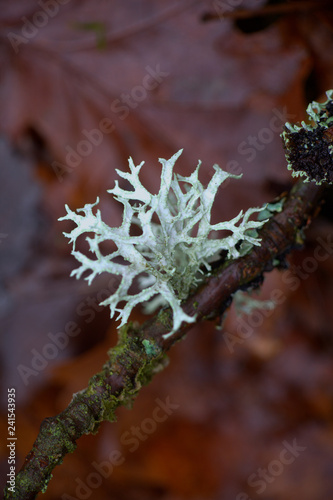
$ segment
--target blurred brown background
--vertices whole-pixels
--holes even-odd
[[[0,1],[0,100],[1,126],[0,213],[1,416],[1,488],[5,483],[8,470],[6,388],[16,387],[17,470],[32,446],[43,418],[62,412],[74,393],[86,387],[89,379],[105,363],[107,349],[116,342],[116,322],[109,319],[109,311],[98,306],[111,279],[103,276],[91,285],[68,277],[76,265],[63,232],[72,226],[56,220],[65,213],[64,204],[77,209],[100,196],[103,219],[112,225],[120,224],[122,209],[105,191],[114,185],[117,169],[126,170],[129,155],[136,164],[146,161],[141,180],[152,191],[158,190],[160,170],[159,157],[167,158],[184,147],[176,171],[187,176],[202,159],[201,181],[207,184],[214,171],[213,164],[244,176],[219,191],[214,210],[214,221],[228,219],[249,206],[258,206],[290,188],[293,182],[285,162],[280,135],[284,121],[304,120],[308,101],[325,99],[325,91],[333,86],[333,15],[330,2],[230,0],[174,2],[145,0],[133,1],[21,0],[13,3]],[[318,237],[327,242],[333,230],[332,205],[328,198],[324,208],[307,233],[307,245],[289,258],[293,283],[277,270],[267,275],[259,298],[269,299],[273,290],[280,289],[281,303],[272,311],[258,310],[249,316],[237,316],[233,305],[221,331],[208,321],[196,327],[170,353],[170,365],[142,390],[131,411],[120,408],[117,423],[103,423],[98,434],[80,439],[76,452],[55,470],[44,500],[63,498],[197,500],[285,500],[297,497],[307,500],[333,499],[333,428],[332,257],[326,248],[326,258],[315,260]],[[174,407],[166,414],[159,402],[170,401]],[[141,322],[145,319],[139,308],[132,317]],[[112,470],[109,456],[118,457]],[[261,16],[249,15],[256,8]]]

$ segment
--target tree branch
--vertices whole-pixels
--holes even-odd
[[[42,422],[39,434],[21,470],[17,475],[15,493],[5,489],[5,499],[26,500],[34,500],[39,491],[45,491],[53,469],[61,463],[66,454],[75,451],[76,442],[82,435],[97,432],[100,423],[105,420],[114,421],[116,407],[132,402],[142,386],[148,383],[159,368],[163,366],[165,354],[185,333],[192,325],[187,323],[174,334],[167,338],[162,337],[172,329],[172,311],[168,308],[161,311],[153,318],[147,321],[140,327],[130,324],[120,330],[120,335],[118,345],[109,351],[109,359],[100,372],[92,377],[86,389],[74,395],[68,407],[57,416],[47,418]],[[288,194],[283,194],[280,198],[284,201],[282,211],[271,218],[258,232],[263,241],[260,247],[254,247],[248,255],[233,261],[222,263],[186,301],[183,305],[184,312],[192,316],[196,315],[196,321],[218,318],[230,304],[233,294],[239,289],[246,289],[263,280],[263,273],[274,269],[273,260],[284,257],[290,250],[303,243],[303,229],[307,227],[318,211],[318,203],[323,195],[324,187],[299,181]],[[149,343],[141,343],[145,338]]]

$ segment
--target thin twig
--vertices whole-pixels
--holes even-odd
[[[219,7],[216,3],[216,12],[205,12],[200,19],[205,22],[224,18],[235,19],[248,19],[256,17],[264,17],[274,15],[292,14],[297,12],[306,13],[314,10],[318,10],[333,5],[330,0],[315,1],[306,1],[275,5],[268,5],[264,7],[252,10],[248,9],[237,9],[226,11],[219,11]]]

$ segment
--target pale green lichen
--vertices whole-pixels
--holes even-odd
[[[269,203],[264,206],[262,211],[258,213],[257,220],[262,221],[266,219],[266,220],[272,217],[275,212],[279,213],[282,211],[285,200],[285,198],[281,198],[281,199],[273,203]]]
[[[229,258],[237,258],[247,252],[254,245],[260,245],[260,240],[257,235],[251,236],[250,231],[262,226],[266,221],[254,221],[249,219],[252,214],[265,208],[250,208],[245,213],[241,212],[231,220],[215,224],[210,223],[212,206],[219,187],[228,178],[240,178],[214,166],[215,173],[205,189],[198,178],[200,162],[194,172],[187,178],[173,173],[174,164],[182,152],[182,149],[168,160],[160,159],[162,166],[160,189],[156,195],[152,194],[140,183],[139,174],[144,162],[137,166],[129,159],[130,172],[117,171],[119,176],[129,182],[133,189],[126,190],[120,187],[117,181],[114,188],[108,191],[118,201],[124,205],[123,220],[120,227],[110,227],[102,221],[100,210],[93,214],[93,209],[100,200],[76,210],[84,215],[71,211],[66,204],[67,215],[58,220],[73,220],[78,226],[69,233],[64,233],[73,245],[72,253],[81,265],[71,273],[78,278],[87,270],[91,274],[85,278],[90,285],[96,275],[106,272],[121,276],[120,284],[114,293],[100,304],[110,306],[112,318],[117,312],[121,327],[126,323],[133,308],[139,303],[144,303],[146,312],[152,312],[159,306],[169,304],[173,313],[173,327],[167,336],[175,332],[184,321],[190,323],[196,319],[186,314],[181,307],[181,301],[187,298],[191,288],[201,280],[205,269],[209,274],[212,263],[223,249]],[[75,244],[78,237],[86,233],[93,233],[93,237],[86,237],[91,252],[96,255],[93,260],[75,249]],[[108,255],[103,255],[100,249],[100,243],[111,239],[118,248]],[[135,280],[140,289],[137,293],[128,293]],[[140,228],[141,234],[137,235],[130,233],[133,224]],[[218,232],[222,230],[226,230],[232,234],[219,239]],[[126,304],[122,308],[117,305],[123,300]],[[159,223],[152,219],[157,216]]]
[[[303,129],[308,131],[312,131],[320,125],[326,128],[332,127],[333,123],[333,116],[327,115],[326,112],[327,105],[332,101],[333,97],[333,89],[326,91],[327,100],[325,102],[321,103],[314,101],[309,104],[306,111],[311,120],[309,124],[303,121],[302,121],[300,125],[292,124],[288,122],[285,123],[285,127],[291,132],[298,132]],[[281,135],[284,136],[286,132],[285,130]]]
[[[146,353],[148,357],[154,357],[162,353],[160,349],[154,342],[147,339],[144,339],[142,342],[143,345]]]
[[[276,303],[272,300],[263,300],[257,299],[252,296],[252,292],[248,293],[239,290],[235,293],[233,298],[236,311],[239,315],[252,315],[253,311],[258,309],[261,310],[272,310],[276,308]]]
[[[333,90],[326,91],[327,99],[324,103],[313,102],[308,105],[307,112],[309,119],[309,123],[302,121],[300,125],[291,124],[287,122],[281,135],[286,152],[287,167],[292,173],[292,177],[303,177],[304,182],[312,181],[319,185],[325,182],[328,183],[333,183]]]

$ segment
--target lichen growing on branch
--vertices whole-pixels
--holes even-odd
[[[326,91],[327,99],[324,103],[319,103],[315,101],[309,104],[307,108],[307,113],[309,117],[310,123],[301,122],[301,125],[297,125],[286,123],[283,133],[281,134],[286,152],[286,157],[288,164],[288,169],[291,170],[294,177],[303,176],[305,182],[314,181],[318,186],[324,182],[333,183],[333,90]]]
[[[257,212],[261,212],[264,208],[249,208],[244,215],[242,211],[230,221],[211,224],[211,210],[218,189],[227,178],[236,178],[241,177],[229,173],[214,165],[215,172],[206,189],[198,179],[200,163],[190,176],[184,177],[173,172],[174,164],[183,151],[181,149],[168,160],[160,159],[162,166],[160,187],[158,194],[151,194],[142,184],[139,178],[139,174],[144,162],[137,166],[129,159],[130,172],[117,171],[118,175],[130,183],[132,189],[121,188],[117,180],[113,189],[108,190],[116,200],[122,203],[124,208],[122,223],[120,227],[110,227],[102,221],[100,210],[94,214],[93,209],[99,202],[99,197],[94,204],[88,204],[74,212],[66,205],[67,215],[58,220],[70,219],[78,226],[69,233],[64,233],[73,245],[72,253],[81,265],[71,273],[79,279],[86,270],[91,273],[85,277],[90,285],[96,275],[106,272],[121,276],[120,284],[113,294],[100,304],[110,306],[112,318],[117,312],[121,327],[126,323],[133,308],[139,303],[144,303],[146,312],[152,312],[159,306],[169,304],[173,312],[173,327],[169,335],[173,334],[184,321],[190,323],[196,319],[186,314],[181,307],[181,301],[187,298],[191,288],[199,282],[205,269],[209,274],[212,261],[224,250],[227,254],[227,258],[236,258],[248,252],[253,245],[260,245],[260,240],[253,231],[267,221],[249,220],[250,216]],[[90,250],[96,258],[91,258],[76,250],[75,246],[77,238],[84,233],[93,233],[93,237],[85,236]],[[107,255],[102,254],[100,244],[109,240],[113,241],[118,249]],[[217,233],[225,229],[232,234],[221,238]],[[129,290],[136,281],[139,290],[136,294]],[[137,226],[141,234],[133,235],[133,225]],[[118,306],[121,301],[125,303],[124,307]]]

